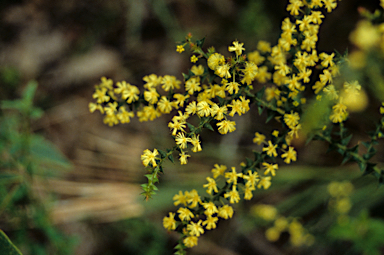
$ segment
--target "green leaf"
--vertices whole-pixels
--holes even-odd
[[[32,81],[29,82],[24,90],[22,95],[23,99],[24,100],[30,105],[32,105],[33,99],[34,98],[37,87],[38,86],[37,81],[32,80]]]
[[[48,174],[56,174],[50,170],[59,170],[59,167],[66,169],[68,169],[72,166],[68,159],[63,155],[59,149],[53,144],[41,136],[34,134],[30,139],[30,150],[31,154],[36,161],[40,164],[41,170],[43,165],[49,170]]]
[[[23,180],[23,175],[20,174],[8,173],[5,172],[0,174],[0,184],[3,185],[8,184],[21,183]]]
[[[1,230],[0,231],[0,254],[5,255],[22,255],[22,254],[19,250],[11,241],[5,233]]]
[[[347,146],[353,135],[351,134],[345,138],[341,140],[341,144],[345,146]]]
[[[204,127],[212,131],[214,131],[214,130],[210,123],[206,123],[205,122]]]
[[[265,87],[264,85],[263,88],[259,91],[256,93],[256,96],[258,99],[262,99],[264,95]]]
[[[169,160],[173,163],[174,163],[174,158],[172,154],[171,153],[168,157]]]
[[[190,77],[188,74],[182,73],[184,80],[187,81]]]
[[[258,111],[259,115],[261,115],[264,109],[262,106],[258,106]]]
[[[186,123],[191,132],[194,132],[196,128],[194,128],[196,127],[191,124],[187,122],[188,123]]]
[[[367,165],[365,165],[367,164],[363,162],[359,162],[358,164],[361,171],[364,172]]]
[[[342,165],[343,165],[350,160],[350,156],[348,155],[346,155],[343,160],[341,164]]]
[[[374,172],[374,168],[376,164],[372,163],[367,163],[367,166],[363,174],[363,176],[365,176]]]
[[[202,46],[205,40],[205,37],[201,39],[196,41],[196,45],[199,47],[203,47]]]
[[[161,157],[162,158],[166,158],[167,157],[167,153],[165,151],[158,149],[157,149]]]
[[[268,112],[268,118],[267,116],[266,123],[267,123],[275,117],[275,112],[271,111]]]
[[[253,163],[254,162],[250,159],[246,157],[246,163],[247,161],[246,167],[248,167],[252,165]]]

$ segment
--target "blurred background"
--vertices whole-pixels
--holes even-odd
[[[144,149],[167,149],[173,145],[167,126],[170,117],[165,116],[148,123],[140,123],[134,118],[131,123],[112,127],[104,125],[100,113],[89,114],[88,105],[91,100],[95,86],[103,75],[116,81],[124,80],[139,87],[143,85],[142,77],[152,73],[159,75],[175,75],[180,81],[191,66],[188,53],[178,54],[175,47],[190,31],[196,39],[206,38],[204,47],[213,46],[220,52],[227,52],[227,48],[235,39],[243,42],[247,51],[255,50],[258,40],[265,40],[275,44],[279,36],[282,19],[287,16],[285,0],[158,0],[148,1],[126,0],[61,1],[43,0],[1,0],[0,5],[0,100],[8,101],[0,112],[0,186],[0,227],[24,254],[172,254],[178,237],[162,228],[162,218],[175,209],[172,198],[179,190],[199,189],[215,163],[236,166],[247,157],[252,157],[251,149],[260,149],[252,143],[254,132],[269,132],[278,126],[277,122],[265,124],[265,116],[259,116],[255,110],[236,120],[237,131],[223,137],[205,130],[202,135],[203,152],[194,155],[187,166],[166,164],[165,175],[161,176],[158,195],[146,203],[140,195],[145,171],[139,159]],[[315,142],[305,149],[298,148],[299,162],[288,167],[281,167],[270,190],[255,192],[254,200],[237,206],[234,219],[220,222],[218,230],[205,234],[189,254],[341,254],[359,254],[363,251],[357,247],[364,246],[375,238],[357,236],[363,243],[356,244],[355,237],[344,239],[337,235],[328,233],[334,217],[328,210],[329,195],[326,186],[332,181],[352,181],[355,188],[352,215],[359,216],[363,207],[371,209],[368,217],[383,217],[383,190],[377,188],[377,182],[370,176],[362,178],[357,166],[351,165],[339,166],[343,158],[335,153],[326,154],[327,144]],[[341,53],[354,48],[347,41],[359,18],[358,6],[373,11],[379,7],[379,1],[340,1],[338,8],[327,16],[320,30],[318,51],[337,51]],[[296,247],[289,244],[289,234],[283,233],[277,242],[269,242],[264,234],[269,223],[259,220],[253,206],[261,203],[275,205],[281,215],[297,217],[317,239],[312,246]],[[365,139],[363,119],[369,121],[379,116],[365,112],[351,118],[350,125],[357,139]],[[371,250],[380,253],[383,243],[376,238]],[[383,227],[370,233],[376,237],[383,232]]]

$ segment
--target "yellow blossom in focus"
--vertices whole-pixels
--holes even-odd
[[[170,212],[169,215],[169,217],[164,217],[163,220],[163,224],[164,228],[165,228],[169,230],[175,230],[176,228],[176,222],[174,218],[175,214],[175,213]]]
[[[276,151],[277,145],[273,145],[271,141],[268,141],[268,146],[263,148],[263,151],[266,151],[267,155],[271,157],[273,157],[271,156],[275,157],[277,156],[277,152]]]
[[[239,193],[238,192],[236,188],[236,185],[233,185],[232,188],[232,190],[224,194],[225,199],[226,198],[229,198],[230,202],[230,203],[234,204],[232,203],[238,203],[240,199]]]
[[[215,70],[218,66],[223,64],[225,63],[225,59],[224,56],[218,53],[213,53],[208,59],[207,63],[209,68],[213,70]]]
[[[233,46],[229,46],[228,49],[229,52],[236,52],[234,53],[238,56],[241,55],[243,50],[245,50],[245,48],[243,48],[243,43],[239,43],[238,41],[234,41],[233,44]]]
[[[144,166],[149,166],[147,165],[152,164],[153,167],[155,167],[157,166],[156,159],[159,159],[156,157],[158,154],[157,148],[156,150],[155,148],[153,152],[152,152],[148,149],[147,148],[141,156],[141,159]]]
[[[179,53],[181,53],[185,50],[183,45],[177,45],[177,47],[176,51]]]
[[[218,191],[218,190],[216,182],[213,178],[208,177],[205,179],[209,182],[202,187],[207,188],[207,193],[211,195],[213,190],[216,194]]]
[[[217,217],[213,217],[211,215],[207,216],[207,219],[203,222],[203,226],[206,226],[207,231],[208,230],[214,229],[216,228],[216,224],[218,220],[218,218]]]
[[[200,220],[196,223],[192,222],[191,223],[187,225],[187,230],[188,230],[190,235],[193,236],[199,237],[200,235],[204,233],[204,229],[201,226],[202,220]]]
[[[232,207],[228,205],[223,205],[223,206],[218,208],[219,212],[218,211],[218,216],[225,219],[232,218],[234,212]]]
[[[180,158],[179,158],[181,166],[182,165],[187,164],[188,162],[188,157],[190,157],[190,155],[186,154],[185,154],[184,150],[180,155],[179,153]]]
[[[192,63],[196,63],[198,60],[199,59],[195,56],[197,55],[192,55],[190,60]]]
[[[236,130],[235,125],[236,125],[235,121],[224,120],[218,123],[217,124],[219,133],[222,134],[227,134],[228,132],[232,132]]]

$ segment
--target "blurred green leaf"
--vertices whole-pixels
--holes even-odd
[[[71,167],[71,164],[65,157],[52,143],[45,139],[41,136],[37,135],[33,135],[30,139],[30,146],[31,154],[37,162],[38,162],[52,168],[57,169],[57,167],[61,167],[67,169]]]
[[[1,230],[0,231],[0,254],[3,255],[22,255],[22,254],[19,250],[11,241],[5,233]]]

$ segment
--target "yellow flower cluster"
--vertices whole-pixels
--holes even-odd
[[[256,50],[245,55],[244,44],[237,41],[232,42],[228,49],[232,56],[228,57],[210,48],[205,52],[201,47],[203,39],[193,43],[189,34],[181,44],[176,46],[176,52],[183,53],[187,45],[193,51],[189,60],[193,63],[187,74],[183,74],[184,81],[178,80],[175,76],[150,74],[143,78],[144,83],[141,89],[124,81],[115,83],[111,80],[103,77],[100,84],[96,85],[93,98],[97,101],[88,105],[91,112],[98,111],[105,115],[104,122],[110,126],[128,122],[136,115],[140,121],[150,121],[164,114],[173,114],[168,126],[172,137],[175,141],[174,147],[165,151],[159,149],[145,150],[141,156],[142,164],[149,169],[148,184],[142,184],[147,198],[153,194],[155,189],[154,183],[158,181],[158,175],[162,170],[162,164],[165,159],[173,160],[173,153],[177,151],[181,165],[187,164],[192,152],[202,151],[202,130],[206,128],[224,135],[236,131],[236,123],[232,118],[237,115],[241,116],[249,111],[252,105],[256,106],[260,114],[267,109],[267,121],[274,119],[282,124],[282,130],[273,130],[270,140],[266,140],[266,135],[256,132],[253,142],[260,146],[261,152],[254,151],[255,160],[248,159],[237,168],[216,164],[212,170],[212,176],[206,178],[207,182],[203,186],[209,196],[202,198],[196,190],[180,192],[174,196],[174,206],[180,206],[176,212],[170,212],[163,220],[164,227],[169,230],[174,230],[182,234],[183,240],[181,248],[197,246],[199,237],[208,230],[215,229],[220,217],[227,220],[233,216],[234,210],[231,205],[237,203],[242,199],[251,200],[255,189],[268,189],[280,166],[275,161],[284,161],[287,165],[297,160],[297,153],[294,147],[294,140],[299,138],[303,123],[300,115],[307,100],[303,93],[310,85],[318,101],[326,97],[330,113],[325,117],[336,124],[344,122],[350,112],[365,110],[368,99],[358,81],[348,81],[341,86],[339,79],[340,64],[346,58],[330,53],[317,51],[318,34],[325,12],[330,12],[336,8],[337,0],[289,0],[286,10],[292,15],[284,19],[281,26],[281,34],[276,46],[261,40],[257,45]],[[278,215],[276,211],[264,205],[256,210],[259,216],[275,221],[275,225],[267,230],[266,235],[269,240],[277,241],[283,231],[289,231],[293,245],[298,246],[313,243],[313,236],[307,233],[297,220],[290,220]],[[373,47],[381,47],[384,36],[383,26],[362,24],[363,28],[358,27],[351,39],[363,51]],[[253,82],[275,84],[254,93]],[[368,44],[361,36],[366,34],[371,38]],[[217,183],[225,183],[221,187]]]
[[[173,197],[175,207],[176,205],[183,205],[177,211],[177,219],[175,213],[170,212],[168,216],[163,218],[163,226],[169,230],[174,230],[178,227],[182,228],[183,240],[184,245],[189,248],[197,245],[199,236],[205,233],[205,231],[215,229],[219,218],[226,219],[232,218],[234,212],[232,207],[228,205],[222,205],[220,206],[211,201],[209,202],[203,202],[196,190],[183,192],[181,191]],[[215,182],[210,188],[217,191]],[[200,215],[198,212],[202,210],[204,213]]]
[[[327,188],[328,192],[331,196],[331,198],[328,204],[328,206],[329,210],[337,214],[337,219],[339,224],[342,224],[348,221],[348,213],[352,207],[352,202],[351,204],[350,196],[354,189],[354,187],[351,182],[346,181],[344,182],[331,182],[328,186]]]
[[[290,219],[278,214],[277,210],[274,206],[270,205],[263,204],[259,204],[252,207],[251,211],[254,216],[262,219],[269,222],[274,222],[273,226],[268,228],[265,232],[265,236],[270,242],[274,242],[279,240],[281,233],[286,232],[290,233],[290,241],[292,245],[297,247],[305,245],[310,247],[314,242],[314,236],[308,233],[308,232],[297,219]]]

